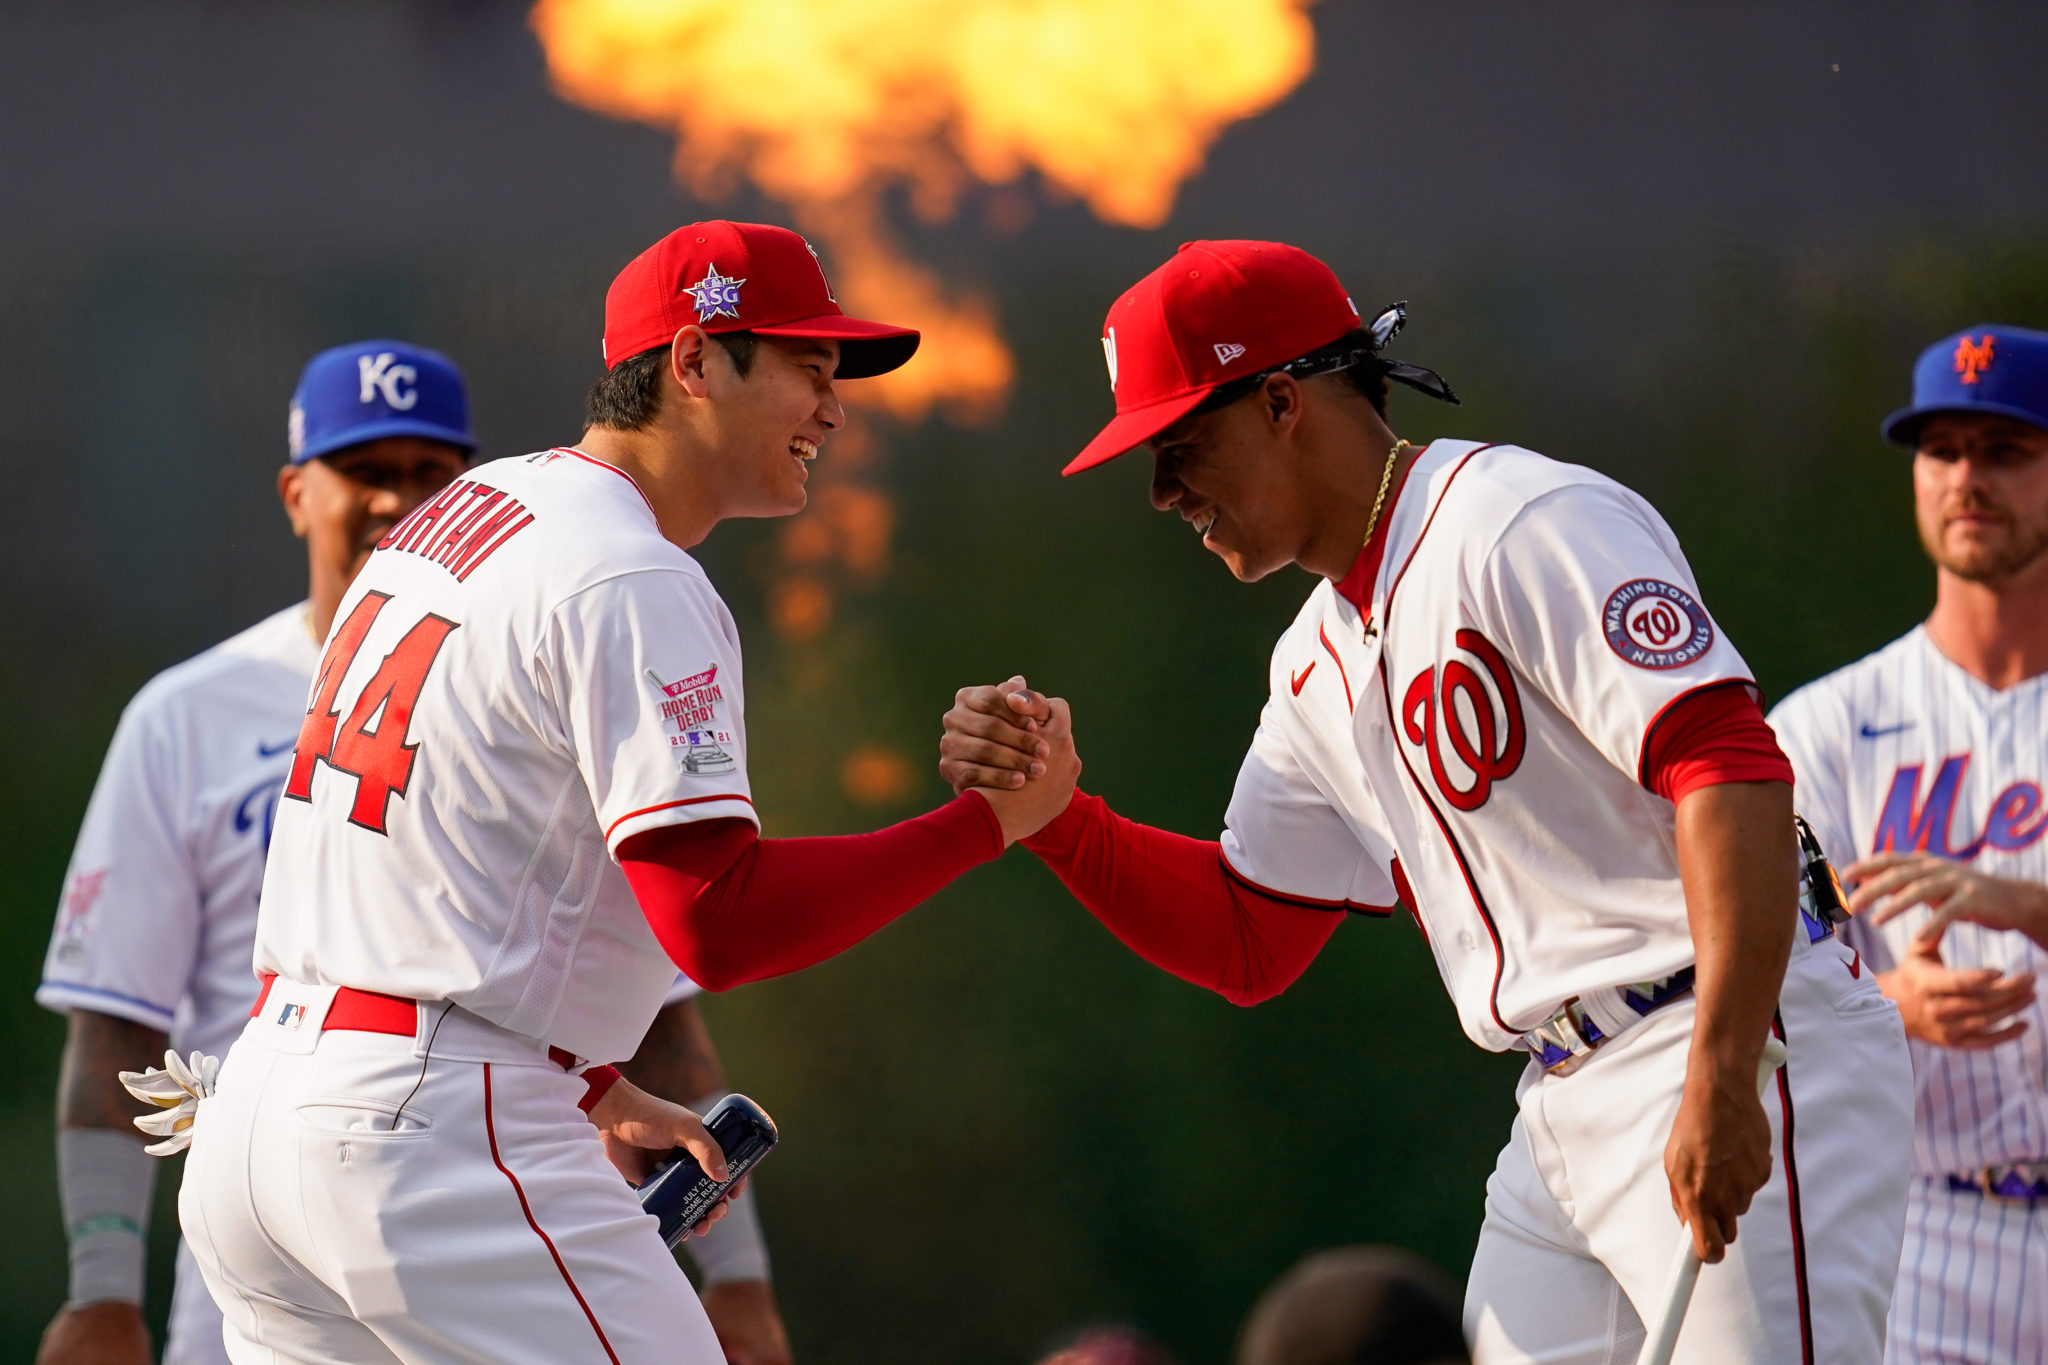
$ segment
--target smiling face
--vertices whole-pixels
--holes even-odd
[[[1921,430],[1913,466],[1917,523],[1924,549],[1939,568],[1963,580],[1998,587],[2048,555],[2048,431],[2004,416],[1942,413],[1927,420]]]
[[[1304,386],[1281,374],[1246,397],[1215,411],[1183,417],[1148,443],[1155,462],[1150,497],[1155,509],[1176,512],[1201,536],[1204,547],[1220,557],[1238,579],[1251,583],[1299,559],[1317,524],[1311,485],[1288,438],[1299,421]]]
[[[307,542],[315,599],[330,589],[336,601],[361,568],[378,540],[402,517],[457,478],[467,466],[467,454],[453,445],[417,437],[403,436],[374,440],[281,470],[278,490],[295,534]]]
[[[714,401],[707,412],[715,426],[723,516],[778,517],[802,510],[807,500],[808,463],[816,458],[827,435],[843,426],[846,417],[832,385],[839,360],[839,343],[827,340],[762,337],[747,374],[742,376],[722,347],[710,347],[704,373]]]

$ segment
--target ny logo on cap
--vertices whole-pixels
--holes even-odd
[[[418,393],[416,386],[417,374],[414,366],[396,364],[397,356],[392,352],[384,352],[373,357],[368,355],[358,357],[360,389],[359,402],[370,403],[380,394],[390,408],[401,411],[409,410],[417,403]],[[403,391],[398,387],[402,384],[415,385],[411,389]]]
[[[1226,365],[1245,354],[1246,349],[1243,345],[1232,343],[1216,343],[1213,348],[1219,362]]]
[[[1960,338],[1953,358],[1954,368],[1961,377],[1960,382],[1967,385],[1977,384],[1981,373],[1989,369],[1993,361],[1996,336],[1988,333],[1979,342],[1966,334]]]
[[[1114,328],[1110,327],[1101,339],[1112,389],[1114,393],[1117,382],[1118,368]]]
[[[747,282],[744,278],[734,278],[721,276],[714,265],[709,266],[702,281],[684,291],[692,296],[700,324],[718,316],[739,318],[739,287]]]

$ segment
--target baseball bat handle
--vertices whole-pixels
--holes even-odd
[[[1646,1326],[1647,1332],[1644,1347],[1638,1358],[1638,1365],[1670,1365],[1680,1330],[1702,1267],[1689,1228],[1681,1224],[1664,1292],[1659,1302],[1656,1315]],[[1759,1062],[1758,1087],[1760,1099],[1767,1090],[1777,1069],[1784,1063],[1787,1053],[1784,1043],[1773,1036],[1767,1040]]]

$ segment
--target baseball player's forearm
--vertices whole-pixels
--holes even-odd
[[[999,856],[1005,847],[1002,829],[986,799],[970,792],[920,817],[869,834],[761,841],[751,825],[733,820],[673,826],[634,836],[620,849],[620,862],[652,929],[674,963],[707,990],[720,990],[800,970],[842,952],[891,922],[973,867]]]
[[[122,1069],[142,1070],[151,1064],[161,1065],[168,1039],[164,1033],[149,1026],[89,1010],[79,1009],[70,1011],[67,1038],[60,1065],[56,1112],[58,1128],[116,1130],[144,1142],[131,1124],[136,1108],[116,1077]]]
[[[1692,791],[1676,808],[1677,854],[1695,952],[1697,1017],[1692,1053],[1694,1066],[1705,1065],[1739,1079],[1745,1093],[1753,1093],[1756,1065],[1770,1028],[1791,949],[1798,891],[1791,786],[1783,782],[1722,783]]]
[[[1065,813],[1025,842],[1117,938],[1150,963],[1247,1007],[1280,994],[1300,976],[1344,918],[1342,911],[1306,908],[1258,893],[1227,874],[1220,846],[1144,825],[1116,816],[1101,799],[1076,792]]]
[[[697,1099],[722,1093],[727,1087],[720,1060],[703,1018],[693,1000],[685,999],[666,1005],[658,1014],[634,1056],[618,1066],[622,1074],[645,1091],[696,1107]]]

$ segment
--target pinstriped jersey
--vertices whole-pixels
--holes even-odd
[[[1318,586],[1272,656],[1271,693],[1233,795],[1221,847],[1239,877],[1287,897],[1333,906],[1388,907],[1398,894],[1417,914],[1468,1037],[1501,1050],[1580,996],[1603,1029],[1618,1033],[1633,1018],[1612,989],[1669,975],[1694,959],[1676,858],[1674,804],[1642,786],[1641,764],[1651,733],[1676,701],[1707,686],[1753,687],[1746,665],[1709,616],[1673,533],[1646,501],[1603,475],[1514,447],[1439,440],[1417,457],[1389,514],[1384,562],[1365,610],[1327,581]]]
[[[256,968],[301,980],[457,1004],[503,1027],[599,1062],[634,1052],[676,978],[613,857],[632,834],[695,819],[754,818],[747,776],[740,645],[731,616],[696,562],[661,536],[652,508],[625,472],[568,449],[479,466],[389,530],[340,604],[315,675],[279,807],[256,933]]]
[[[2042,785],[2048,778],[2048,674],[1997,691],[1948,660],[1919,626],[1892,644],[1791,694],[1769,717],[1798,775],[1797,804],[1838,866],[1878,851],[1923,851],[1965,861],[1990,874],[2040,883],[2048,880],[2048,816]],[[2030,1028],[2017,1039],[1988,1050],[1957,1050],[1911,1040],[1917,1098],[1915,1164],[1922,1174],[1962,1173],[1993,1164],[2048,1158],[2048,1008],[2039,1000],[2022,1014]],[[2023,935],[1958,922],[1945,932],[1941,952],[1948,966],[2048,974],[2048,954]],[[1848,939],[1879,971],[1888,970],[1932,913],[1923,905],[1875,929],[1860,920],[1847,927]]]

